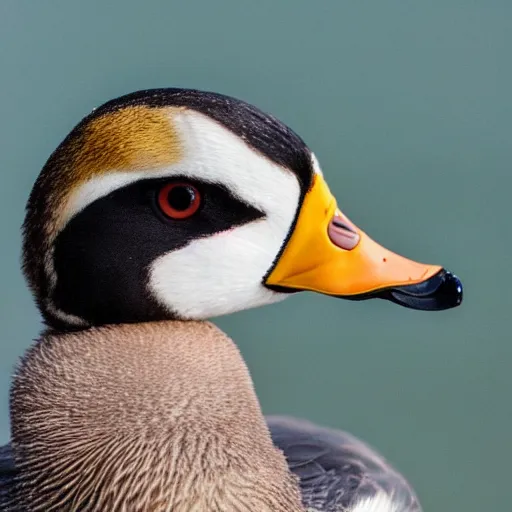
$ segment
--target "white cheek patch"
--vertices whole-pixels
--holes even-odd
[[[298,207],[300,190],[297,178],[291,171],[284,169],[249,147],[242,139],[208,117],[194,111],[182,110],[168,114],[181,137],[185,157],[180,162],[164,168],[124,172],[120,170],[99,176],[81,186],[72,196],[59,223],[62,229],[71,218],[94,201],[117,189],[143,179],[174,176],[187,177],[224,186],[236,197],[263,212],[266,217],[222,233],[192,241],[187,246],[161,256],[151,265],[148,289],[160,304],[185,318],[206,318],[277,301],[288,295],[270,291],[262,285],[262,280],[274,261],[287,237]]]
[[[159,302],[183,318],[190,319],[198,319],[218,316],[245,309],[275,302],[285,298],[285,294],[273,292],[262,285],[262,278],[270,267],[283,242],[266,219],[262,219],[240,227],[206,238],[193,241],[190,245],[162,256],[155,261],[151,267],[149,287]]]

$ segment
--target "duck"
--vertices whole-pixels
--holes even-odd
[[[23,228],[23,271],[45,324],[42,333],[22,357],[14,372],[10,394],[11,441],[0,449],[0,509],[8,511],[263,512],[420,512],[422,506],[407,479],[372,446],[348,433],[289,416],[264,416],[247,365],[235,343],[211,321],[216,317],[277,302],[306,291],[349,300],[385,299],[406,308],[429,311],[448,310],[462,303],[462,284],[458,277],[441,266],[413,261],[385,248],[356,226],[339,208],[316,157],[300,136],[277,118],[244,101],[217,93],[192,89],[168,88],[139,91],[108,101],[83,118],[52,153],[38,177],[29,196]]]

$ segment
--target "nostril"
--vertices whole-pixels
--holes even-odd
[[[356,233],[356,231],[350,226],[338,218],[334,218],[332,221],[333,225],[339,228],[341,228],[353,233]]]
[[[352,250],[357,246],[360,240],[359,234],[350,226],[339,219],[332,219],[328,228],[328,234],[332,243],[338,247],[345,250]]]

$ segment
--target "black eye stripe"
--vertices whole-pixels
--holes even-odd
[[[161,211],[157,203],[157,198],[159,190],[168,183],[188,183],[197,189],[201,196],[201,205],[199,211],[207,207],[213,210],[208,213],[217,215],[221,214],[224,219],[229,219],[230,227],[243,224],[252,220],[259,218],[265,217],[265,213],[236,196],[225,186],[219,183],[203,181],[183,176],[177,176],[170,178],[160,178],[143,180],[139,181],[136,185],[151,203],[157,216],[162,219]],[[164,220],[168,222],[168,218],[164,216]],[[128,185],[125,189],[131,186]]]
[[[164,178],[142,180],[114,191],[90,204],[68,223],[55,242],[54,263],[58,279],[53,299],[56,306],[64,311],[81,317],[93,324],[128,322],[167,318],[170,314],[152,301],[146,290],[149,266],[160,256],[171,251],[181,249],[196,239],[210,236],[264,217],[264,213],[234,197],[232,193],[221,185],[196,181],[181,176],[172,179]],[[162,186],[172,181],[190,182],[202,193],[203,202],[200,209],[190,218],[178,220],[168,219],[157,206],[157,195]]]

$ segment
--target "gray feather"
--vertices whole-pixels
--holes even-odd
[[[396,504],[396,512],[421,512],[421,507],[412,488],[401,474],[396,471],[384,458],[366,444],[346,432],[320,427],[309,422],[293,418],[275,416],[267,418],[273,441],[285,454],[291,471],[299,477],[304,506],[320,512],[339,512],[352,510],[356,503],[383,493],[388,496],[391,503]]]

